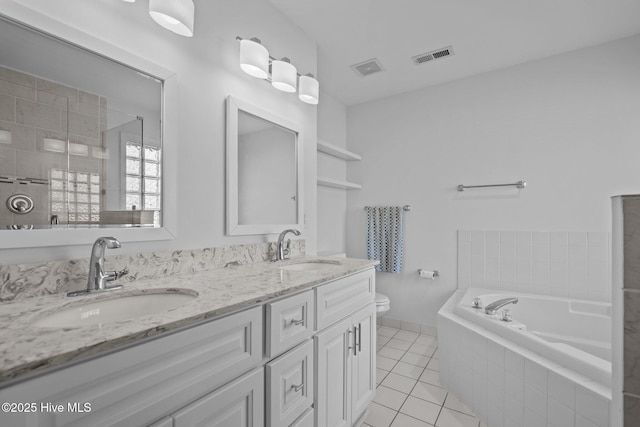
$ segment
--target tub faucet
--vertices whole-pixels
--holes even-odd
[[[126,268],[120,271],[104,271],[104,253],[107,248],[112,249],[121,247],[120,243],[116,238],[110,237],[100,237],[95,241],[91,251],[90,266],[87,287],[85,290],[70,292],[66,296],[76,296],[93,292],[121,289],[123,285],[119,285],[108,287],[106,286],[107,282],[116,280],[128,273]]]
[[[510,297],[511,298],[507,298],[501,299],[487,305],[486,305],[485,309],[485,313],[491,315],[496,314],[499,309],[506,305],[511,304],[517,304],[518,302],[518,298]]]
[[[286,234],[290,232],[297,236],[301,234],[299,230],[293,229],[287,229],[280,233],[277,242],[277,249],[275,261],[280,261],[286,259],[290,252],[290,245],[291,241],[292,240],[288,239],[285,244],[284,238]]]

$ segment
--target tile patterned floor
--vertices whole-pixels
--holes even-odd
[[[471,411],[452,394],[442,387],[439,381],[439,364],[436,337],[397,329],[386,326],[379,326],[377,330],[377,384],[376,397],[369,407],[370,412],[363,425],[370,427],[487,427]]]

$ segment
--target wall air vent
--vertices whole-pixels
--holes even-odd
[[[417,65],[423,64],[423,63],[449,56],[453,55],[454,53],[451,45],[447,47],[443,48],[433,51],[414,56],[412,57],[412,61]]]
[[[362,76],[367,76],[379,72],[383,71],[384,69],[381,64],[377,58],[373,58],[366,61],[356,64],[355,64],[350,67],[355,70],[358,74]]]

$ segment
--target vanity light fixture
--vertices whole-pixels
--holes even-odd
[[[241,69],[251,76],[262,79],[267,79],[269,76],[269,54],[266,48],[261,43],[260,39],[256,38],[240,40],[240,65]]]
[[[308,73],[308,74],[299,77],[299,99],[304,102],[313,105],[317,105],[319,101],[319,83],[317,79],[312,74]]]
[[[195,7],[193,0],[149,0],[149,13],[156,23],[165,28],[177,34],[188,37],[193,37]]]
[[[123,0],[124,2],[128,2],[132,3],[136,1],[137,0]]]
[[[256,38],[244,39],[238,36],[236,40],[240,41],[240,65],[241,69],[251,76],[266,80],[271,82],[272,86],[281,91],[292,93],[299,89],[299,99],[306,103],[314,105],[318,104],[319,98],[319,82],[312,74],[300,75],[287,57],[279,59],[270,56],[268,50],[262,45],[260,40]]]
[[[274,87],[279,90],[290,93],[296,92],[297,86],[297,70],[291,63],[289,58],[284,57],[280,60],[274,60],[271,65],[272,67],[271,82]]]

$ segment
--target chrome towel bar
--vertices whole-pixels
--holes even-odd
[[[457,186],[457,190],[459,191],[463,191],[468,188],[473,188],[494,187],[511,186],[515,186],[518,188],[525,188],[527,184],[527,182],[523,180],[522,180],[515,183],[504,184],[500,184],[480,185],[466,186],[461,184]]]

